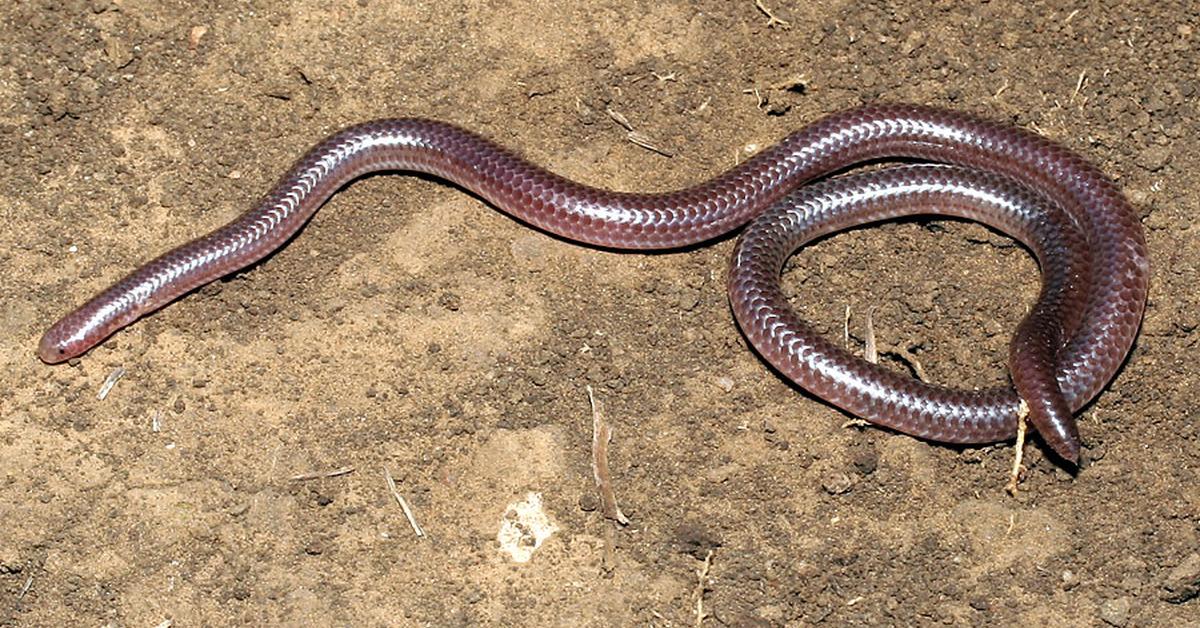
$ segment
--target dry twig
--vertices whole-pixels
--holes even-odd
[[[654,140],[647,135],[634,129],[633,125],[629,121],[624,115],[610,108],[606,108],[606,113],[616,122],[626,130],[626,139],[631,142],[646,149],[669,158],[674,156],[674,153],[656,144]]]
[[[295,475],[289,478],[292,481],[304,481],[325,478],[330,478],[349,474],[355,471],[354,467],[342,467],[329,471],[317,471]]]
[[[783,30],[787,30],[791,27],[790,22],[779,18],[773,14],[773,12],[765,6],[762,0],[755,0],[755,7],[768,17],[767,27],[772,28],[777,26]]]
[[[1017,495],[1022,465],[1023,452],[1027,429],[1026,421],[1029,411],[1027,403],[1022,399],[1018,408],[1017,425],[1017,435],[1015,447],[1015,452],[1013,465],[1009,481],[1005,488],[1008,493],[1013,496]]]
[[[384,467],[384,474],[389,490],[397,502],[399,504],[415,534],[419,538],[425,538],[425,531],[418,524],[412,511],[406,500],[400,493],[393,478],[388,470]]]
[[[864,345],[864,359],[872,363],[878,363],[880,353],[888,354],[910,366],[918,380],[928,383],[929,379],[923,365],[912,350],[896,344],[887,344],[880,350],[876,339],[873,322],[873,308],[868,308]],[[843,324],[843,347],[849,349],[851,309],[847,304]]]
[[[616,501],[615,494],[612,488],[611,479],[608,463],[608,446],[612,438],[612,428],[606,424],[594,396],[592,388],[589,384],[586,389],[593,416],[593,441],[592,445],[593,475],[601,501],[602,511],[605,517],[616,521],[622,525],[627,525],[631,522],[621,511]]]
[[[866,360],[877,365],[879,359],[878,351],[877,347],[873,322],[873,308],[868,308],[866,320],[866,335],[864,352],[864,356]]]
[[[706,616],[703,607],[703,598],[708,576],[711,566],[711,561],[713,554],[713,550],[709,549],[706,555],[702,566],[697,572],[698,580],[694,595],[695,600],[696,628],[702,628],[703,621]]]
[[[97,400],[104,400],[115,385],[126,373],[125,367],[117,367],[108,375],[97,393]]]

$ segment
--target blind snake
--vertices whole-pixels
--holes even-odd
[[[1143,229],[1135,212],[1108,177],[1073,152],[1039,135],[965,114],[923,106],[897,104],[860,106],[816,121],[724,173],[684,190],[660,193],[615,192],[580,184],[552,173],[471,132],[443,122],[421,119],[388,119],[349,126],[317,144],[293,166],[261,202],[226,225],[151,260],[56,322],[42,337],[37,354],[44,362],[55,363],[79,356],[120,329],[198,287],[253,263],[285,244],[332,194],[355,178],[378,171],[416,171],[449,180],[530,225],[574,241],[614,249],[671,249],[708,241],[751,222],[736,246],[728,290],[736,320],[757,351],[787,377],[817,396],[871,422],[936,442],[987,443],[1011,438],[1016,431],[1018,405],[1026,402],[1031,423],[1047,444],[1065,460],[1077,463],[1081,444],[1072,414],[1096,396],[1121,366],[1138,332],[1148,289],[1149,265]],[[916,213],[949,215],[980,221],[1016,237],[1034,251],[1042,268],[1042,291],[1010,344],[1009,368],[1014,388],[959,390],[919,382],[859,358],[822,338],[797,317],[778,288],[783,263],[804,241],[851,226]],[[864,162],[895,158],[923,160],[947,165],[908,165],[803,184]]]

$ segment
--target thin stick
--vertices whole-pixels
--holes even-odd
[[[592,445],[593,475],[601,499],[602,511],[605,517],[616,521],[622,525],[627,525],[631,522],[621,511],[617,503],[611,483],[611,477],[608,465],[608,445],[612,438],[612,429],[605,422],[595,399],[592,388],[589,384],[586,389],[593,416],[593,441]]]
[[[851,318],[851,307],[848,303],[845,308],[843,324],[843,348],[849,350],[850,331],[849,327]]]
[[[673,152],[658,145],[648,136],[642,133],[635,131],[627,131],[627,139],[631,142],[641,147],[669,158],[674,156]]]
[[[122,367],[117,367],[108,375],[97,393],[97,400],[104,400],[115,385],[126,373],[126,370]]]
[[[790,22],[776,17],[771,10],[766,7],[761,0],[755,0],[755,6],[764,14],[768,17],[767,27],[770,28],[777,26],[784,30],[787,30],[791,28]]]
[[[707,553],[702,566],[697,572],[698,580],[694,594],[695,600],[696,622],[696,627],[701,628],[705,617],[706,617],[703,607],[703,597],[709,571],[711,567],[711,561],[713,554],[713,550],[709,549]]]
[[[626,116],[610,108],[606,108],[605,111],[609,116],[612,119],[626,130],[626,139],[631,142],[641,147],[669,158],[674,156],[673,152],[661,147],[651,138],[647,135],[636,130]]]
[[[1009,87],[1009,83],[1006,78],[1003,83],[992,96],[992,98],[997,98],[1005,92]]]
[[[412,511],[404,497],[400,494],[393,478],[388,470],[384,467],[384,474],[389,490],[402,509],[415,534],[419,538],[425,538],[425,533],[416,520]]]
[[[1009,482],[1005,487],[1007,492],[1014,497],[1017,493],[1023,455],[1023,450],[1026,437],[1026,421],[1029,411],[1027,403],[1023,400],[1021,400],[1018,411],[1017,422],[1017,435],[1014,460]]]
[[[912,351],[897,345],[886,345],[883,351],[879,350],[873,322],[873,308],[869,308],[867,313],[865,337],[864,358],[869,362],[877,364],[879,360],[879,353],[886,353],[892,355],[908,364],[914,371],[918,379],[925,382],[929,381],[923,366]],[[849,339],[850,306],[847,306],[844,322],[844,347],[848,347]]]
[[[866,320],[866,335],[864,352],[864,356],[866,360],[877,365],[879,359],[873,322],[873,308],[868,308]]]
[[[613,120],[630,132],[634,131],[634,128],[627,118],[622,114],[610,108],[606,108],[605,111]]]
[[[349,474],[355,471],[355,467],[343,467],[329,471],[318,471],[295,475],[290,477],[289,480],[294,481],[304,481],[323,478],[331,478]]]

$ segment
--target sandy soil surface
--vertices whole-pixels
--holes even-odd
[[[1196,351],[1200,310],[1198,52],[1200,13],[1193,2],[763,2],[787,27],[746,0],[553,2],[197,2],[37,0],[0,7],[0,269],[0,363],[0,624],[9,625],[652,625],[695,625],[699,595],[707,625],[1197,625],[1200,621],[1200,453]],[[1022,494],[1004,494],[1011,445],[953,449],[881,430],[842,427],[848,417],[785,383],[747,348],[728,311],[723,279],[733,239],[670,255],[620,254],[577,246],[531,230],[450,185],[414,176],[372,176],[341,191],[285,250],[140,322],[73,364],[49,367],[35,359],[36,340],[50,321],[154,254],[221,224],[252,204],[311,143],[344,125],[376,117],[419,115],[454,121],[483,133],[572,178],[620,190],[665,190],[703,180],[824,113],[876,100],[951,106],[1037,130],[1078,150],[1118,180],[1144,217],[1154,265],[1151,299],[1141,336],[1125,370],[1081,417],[1085,451],[1076,475],[1030,444]],[[1008,334],[1037,292],[1036,266],[1022,247],[973,224],[917,220],[842,234],[797,254],[783,278],[803,315],[836,336],[848,305],[856,338],[871,307],[881,340],[916,352],[933,380],[977,387],[1004,382]],[[599,513],[591,478],[589,384],[617,432],[610,454],[616,493],[632,524],[617,529]],[[497,534],[509,504],[538,492],[557,531],[521,566],[499,553]],[[386,468],[428,535],[417,539],[383,479]],[[618,112],[671,157],[635,145],[606,111]],[[96,393],[117,368],[125,372],[103,401]]]

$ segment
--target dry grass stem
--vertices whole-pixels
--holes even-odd
[[[97,400],[104,400],[115,385],[126,373],[125,367],[117,367],[108,375],[97,393]]]
[[[356,469],[353,467],[343,467],[329,471],[318,471],[295,475],[290,477],[289,480],[294,481],[305,481],[309,480],[336,477],[352,473]]]
[[[673,152],[662,147],[647,135],[636,130],[625,115],[610,108],[606,108],[605,110],[609,117],[626,130],[626,139],[631,142],[641,147],[669,158],[674,156]]]
[[[605,517],[616,521],[622,525],[627,525],[631,522],[621,511],[617,504],[612,485],[608,462],[608,446],[612,438],[612,429],[606,423],[595,399],[593,391],[589,384],[586,389],[593,416],[593,440],[592,447],[593,475],[601,500],[602,512]]]
[[[389,471],[385,467],[384,472],[385,479],[390,492],[401,508],[415,534],[419,538],[423,538],[427,535],[416,520],[412,510],[406,500],[399,492],[395,482]]]

